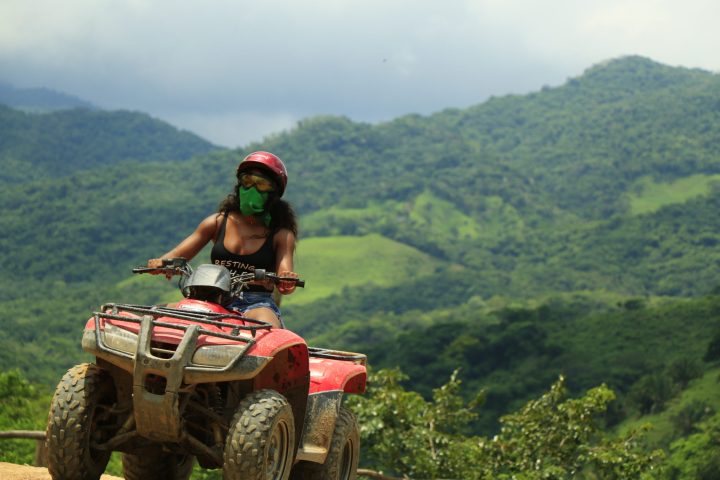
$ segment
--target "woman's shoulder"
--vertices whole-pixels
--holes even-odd
[[[282,244],[295,244],[296,240],[295,234],[290,229],[286,228],[280,228],[274,232],[273,237],[273,241],[275,245]]]
[[[219,224],[222,220],[225,215],[225,213],[221,212],[216,212],[211,214],[204,218],[201,222],[201,224]]]
[[[221,224],[225,214],[217,212],[209,215],[200,222],[199,229],[206,233],[210,233],[214,234],[217,230]]]

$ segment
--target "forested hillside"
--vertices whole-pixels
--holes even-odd
[[[130,268],[164,252],[190,232],[233,187],[233,168],[246,153],[262,148],[279,154],[289,167],[288,198],[300,214],[299,272],[308,279],[307,292],[298,292],[283,302],[287,324],[317,344],[368,352],[372,368],[400,366],[410,376],[405,385],[428,396],[458,368],[469,392],[484,388],[488,397],[474,430],[493,433],[500,415],[541,393],[563,372],[573,393],[605,382],[621,396],[607,421],[612,426],[648,413],[659,413],[720,358],[712,353],[720,342],[719,220],[720,192],[720,76],[708,72],[663,66],[645,58],[625,57],[591,67],[583,75],[530,94],[494,98],[467,109],[449,109],[429,116],[409,115],[376,126],[335,117],[309,118],[290,130],[236,151],[215,151],[203,141],[134,113],[74,110],[39,116],[0,107],[0,157],[3,187],[0,193],[0,311],[6,334],[0,341],[0,369],[20,368],[32,381],[49,384],[82,356],[78,342],[84,321],[102,301],[152,302],[177,294],[162,279],[130,279]],[[682,432],[664,438],[665,447]]]
[[[43,113],[28,113],[8,107],[0,102],[0,161],[3,167],[0,173],[0,185],[5,186],[42,179],[55,179],[91,169],[111,166],[123,161],[147,162],[152,161],[173,161],[182,160],[218,149],[208,142],[191,133],[180,131],[168,124],[141,113],[128,111],[108,112],[83,108],[69,109]]]

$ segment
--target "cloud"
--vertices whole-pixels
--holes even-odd
[[[715,48],[720,42],[720,31],[713,24],[720,15],[720,5],[709,0],[666,1],[662,0],[550,0],[543,2],[527,0],[314,0],[265,0],[261,2],[244,0],[5,0],[0,3],[0,78],[20,86],[44,86],[65,91],[104,107],[142,110],[199,131],[232,131],[245,124],[244,131],[283,127],[292,119],[318,114],[340,114],[367,121],[383,120],[407,113],[430,113],[446,107],[465,107],[485,100],[488,96],[524,92],[559,83],[598,62],[626,54],[641,54],[666,63],[719,70]],[[237,138],[229,133],[208,138],[225,143]]]
[[[240,147],[253,141],[257,141],[267,136],[269,132],[278,133],[293,128],[301,118],[289,113],[283,113],[248,111],[244,111],[236,113],[197,113],[191,112],[165,113],[161,116],[171,123],[193,132],[207,139],[215,139],[219,144],[230,147]]]

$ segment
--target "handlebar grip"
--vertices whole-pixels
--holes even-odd
[[[132,269],[132,273],[140,274],[141,273],[149,273],[147,272],[158,270],[154,268],[144,267],[137,267]]]
[[[304,288],[305,281],[292,277],[282,277],[272,272],[268,272],[264,269],[255,269],[253,272],[255,280],[263,281],[264,280],[269,280],[276,284],[282,281],[287,281],[294,282],[296,286]]]
[[[292,277],[277,277],[276,275],[275,279],[275,283],[279,283],[284,281],[287,282],[291,282],[295,284],[295,286],[299,287],[304,288],[305,284],[305,281],[298,278]]]
[[[137,267],[132,269],[132,273],[139,274],[147,273],[156,274],[161,275],[159,274],[170,275],[177,275],[181,273],[177,268],[167,267],[152,268],[150,267]]]

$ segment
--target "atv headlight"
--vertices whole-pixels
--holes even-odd
[[[101,333],[103,341],[107,347],[117,350],[132,354],[135,354],[137,349],[138,335],[106,322],[104,330]]]
[[[246,348],[246,345],[219,345],[215,346],[204,346],[197,349],[192,359],[192,362],[197,365],[224,367],[230,364],[234,359],[242,354]]]

